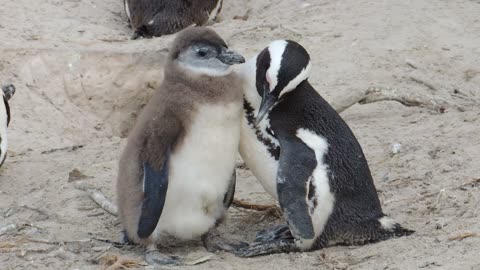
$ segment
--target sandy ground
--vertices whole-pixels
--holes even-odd
[[[480,2],[476,0],[420,0],[416,1],[372,0],[345,1],[325,0],[225,0],[222,20],[213,26],[235,49],[250,57],[276,38],[288,38],[298,41],[310,51],[314,66],[310,81],[326,99],[334,103],[371,88],[392,90],[440,99],[450,105],[444,114],[417,107],[408,107],[389,101],[351,107],[341,114],[354,131],[367,156],[385,211],[405,226],[418,231],[414,236],[358,247],[333,247],[310,253],[283,254],[247,259],[223,253],[216,254],[206,263],[184,268],[213,270],[222,269],[480,269],[479,247],[480,243],[480,158]],[[94,260],[106,252],[134,259],[141,257],[141,249],[133,247],[119,249],[95,239],[119,240],[121,228],[115,218],[97,207],[83,192],[74,188],[73,182],[82,179],[112,198],[118,157],[125,142],[124,137],[140,109],[161,80],[165,54],[173,36],[131,42],[121,0],[15,0],[0,0],[0,83],[13,82],[18,88],[11,102],[12,120],[9,131],[10,148],[8,157],[0,172],[0,227],[15,223],[19,229],[0,236],[0,269],[103,269]],[[228,237],[251,241],[256,230],[282,221],[260,213],[231,208],[230,219],[220,230]],[[246,169],[239,169],[237,198],[262,203],[272,202]],[[193,260],[208,255],[198,240],[188,243],[170,244],[165,251]],[[400,152],[392,156],[391,150],[394,143],[402,144]],[[475,233],[464,239],[454,238],[467,233]],[[247,14],[248,20],[232,19]]]

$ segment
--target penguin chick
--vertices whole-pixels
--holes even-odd
[[[222,7],[223,0],[124,0],[124,7],[129,22],[131,26],[135,31],[133,39],[141,37],[156,37],[169,34],[172,34],[192,25],[200,26],[204,25],[209,21],[215,20]]]
[[[147,246],[146,261],[152,264],[165,265],[177,265],[182,263],[180,259],[159,253],[156,249],[157,244],[162,244],[162,236],[173,236],[179,239],[191,239],[201,236],[205,246],[209,251],[230,250],[245,246],[245,243],[235,244],[226,242],[215,233],[216,224],[220,222],[232,201],[235,188],[235,173],[234,169],[239,140],[243,98],[240,79],[232,70],[231,65],[245,62],[242,56],[230,50],[222,39],[212,30],[202,27],[186,29],[180,32],[173,43],[165,68],[164,80],[142,112],[129,136],[128,141],[120,160],[117,187],[119,215],[129,241]]]
[[[277,252],[306,251],[318,249],[335,244],[357,245],[384,240],[391,237],[410,235],[413,231],[403,228],[383,213],[367,162],[361,147],[351,130],[340,116],[317,92],[308,81],[311,68],[310,56],[300,44],[286,40],[278,40],[273,42],[259,54],[241,66],[241,73],[245,80],[244,87],[245,94],[244,115],[241,133],[240,152],[246,163],[268,193],[278,200],[288,225],[281,225],[260,231],[257,235],[256,244],[241,250],[237,254],[241,256],[253,256]]]
[[[7,128],[10,122],[11,117],[10,114],[10,108],[8,102],[15,92],[15,86],[11,84],[5,85],[1,87],[2,90],[3,104],[0,104],[0,166],[3,165],[6,158],[7,148],[8,150]]]

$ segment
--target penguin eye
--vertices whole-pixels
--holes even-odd
[[[204,50],[200,50],[197,52],[197,56],[198,55],[201,57],[205,57],[207,54],[208,53]]]

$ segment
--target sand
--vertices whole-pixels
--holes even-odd
[[[480,2],[476,0],[373,1],[293,0],[225,0],[221,21],[212,26],[234,48],[249,58],[274,39],[286,38],[298,41],[310,51],[313,63],[311,82],[326,100],[336,103],[372,88],[436,98],[449,105],[444,114],[420,107],[407,107],[391,101],[352,106],[341,114],[354,131],[367,156],[384,210],[406,227],[416,230],[414,235],[370,245],[350,247],[340,246],[309,253],[281,254],[245,259],[224,253],[215,254],[208,262],[187,268],[200,269],[480,269],[479,247],[480,243],[480,158],[480,16]],[[105,253],[141,260],[141,249],[133,247],[119,249],[95,239],[119,240],[121,228],[116,218],[99,209],[85,193],[74,188],[74,182],[82,180],[99,189],[109,198],[114,199],[114,183],[119,155],[125,142],[124,138],[137,114],[161,80],[165,55],[173,36],[131,42],[121,0],[44,0],[0,0],[0,83],[14,82],[18,89],[11,101],[12,120],[9,130],[9,155],[0,172],[0,227],[15,223],[18,229],[0,236],[0,269],[103,269],[95,261]],[[229,221],[220,228],[224,236],[252,241],[256,230],[282,221],[261,213],[231,208]],[[273,203],[247,169],[238,169],[237,198],[259,203]],[[194,260],[209,255],[198,240],[186,243],[170,243],[165,252]],[[393,144],[401,144],[400,152],[392,153]]]

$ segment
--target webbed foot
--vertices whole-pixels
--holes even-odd
[[[154,249],[148,249],[145,253],[145,260],[149,265],[156,266],[177,266],[182,264],[182,260],[179,257],[175,256],[171,256],[164,254],[160,253],[158,250]]]
[[[279,224],[281,225],[276,225],[259,231],[256,235],[255,242],[265,242],[277,240],[282,239],[293,239],[293,237],[287,224]]]
[[[213,253],[219,251],[233,252],[234,253],[238,250],[245,248],[249,246],[247,243],[240,241],[232,240],[228,240],[228,241],[224,239],[217,234],[215,230],[212,230],[202,236],[202,241],[205,247],[208,251]]]
[[[243,248],[234,252],[237,256],[244,257],[252,257],[256,256],[272,254],[277,253],[286,253],[299,251],[299,250],[295,243],[293,239],[280,239],[276,240],[256,243],[246,248]]]

